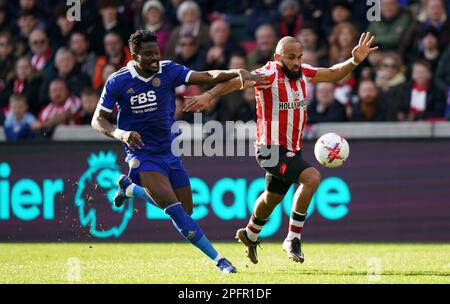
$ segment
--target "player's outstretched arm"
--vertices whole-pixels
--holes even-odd
[[[312,83],[325,82],[337,82],[342,79],[348,74],[352,72],[358,65],[366,59],[369,54],[374,52],[378,50],[378,46],[374,47],[371,47],[375,40],[375,36],[372,36],[369,32],[361,34],[360,39],[358,44],[352,51],[352,55],[353,57],[342,63],[337,64],[329,68],[318,68],[316,75],[312,79]]]
[[[112,125],[109,121],[111,114],[97,107],[92,120],[91,124],[92,128],[101,133],[109,137],[118,139],[126,144],[133,151],[136,149],[141,149],[144,145],[141,138],[140,134],[138,132],[121,130]]]
[[[226,82],[223,82],[215,86],[215,87],[201,95],[195,96],[188,96],[185,98],[186,102],[186,105],[183,109],[184,112],[200,112],[206,109],[210,103],[213,99],[230,93],[235,91],[240,90],[247,88],[251,88],[255,86],[255,81],[249,80],[243,82],[242,79],[235,78]],[[258,83],[262,78],[257,78]]]
[[[213,70],[201,72],[193,72],[189,79],[189,84],[198,85],[202,85],[206,84],[213,85],[231,80],[238,77],[241,83],[241,87],[247,81],[251,80],[252,81],[259,81],[260,77],[251,73],[244,69],[233,69],[231,70]]]

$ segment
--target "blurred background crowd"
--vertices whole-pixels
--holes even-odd
[[[308,110],[309,124],[325,122],[439,121],[450,119],[450,0],[382,0],[380,21],[368,21],[366,0],[228,0],[224,1],[206,0],[187,1],[179,0],[124,0],[81,0],[81,21],[70,21],[67,16],[68,7],[65,0],[0,0],[0,124],[4,129],[8,140],[49,137],[57,125],[89,125],[104,84],[110,75],[125,65],[132,58],[126,41],[136,29],[146,28],[156,33],[162,57],[196,70],[245,68],[252,71],[273,58],[274,49],[279,38],[288,35],[296,37],[303,43],[303,62],[315,66],[327,67],[348,59],[362,32],[369,31],[375,35],[380,51],[373,54],[350,75],[338,83],[309,84],[308,92],[310,97]],[[249,89],[230,94],[214,101],[203,116],[205,120],[227,121],[232,120],[250,121],[256,118],[254,91]],[[194,116],[182,112],[184,96],[199,94],[208,88],[194,86],[178,87],[176,119],[192,122]]]

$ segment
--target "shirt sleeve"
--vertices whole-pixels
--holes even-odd
[[[311,66],[307,64],[302,64],[302,73],[306,76],[308,81],[310,81],[317,73],[317,68]]]
[[[270,64],[267,64],[267,65],[256,70],[252,72],[252,74],[260,76],[266,81],[262,82],[255,82],[255,88],[262,89],[270,88],[272,85],[275,79],[276,74],[274,70],[270,67]]]
[[[113,112],[116,103],[118,99],[118,96],[116,87],[115,82],[116,84],[116,79],[112,77],[110,77],[107,81],[103,89],[98,106],[101,109],[109,113]]]
[[[191,75],[194,71],[184,66],[175,63],[171,63],[171,66],[170,73],[175,76],[173,80],[174,84],[174,88],[188,83],[189,80]]]
[[[64,106],[64,110],[67,112],[69,112],[74,115],[78,112],[81,107],[81,102],[79,98],[75,97],[70,97],[66,102]]]

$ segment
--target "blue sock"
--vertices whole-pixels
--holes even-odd
[[[140,198],[153,205],[159,208],[159,207],[148,194],[143,188],[135,184],[131,184],[126,190],[126,194],[129,198],[130,197]]]
[[[185,238],[185,239],[191,243],[199,249],[212,260],[217,264],[221,257],[206,237],[201,229],[195,221],[186,213],[182,207],[181,203],[177,203],[170,206],[164,210],[172,219],[173,223],[176,228]]]

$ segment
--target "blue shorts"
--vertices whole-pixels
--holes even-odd
[[[127,161],[130,167],[129,176],[135,184],[142,186],[139,177],[139,173],[144,172],[158,172],[166,176],[169,180],[173,189],[179,189],[190,185],[190,182],[184,167],[180,158],[175,156],[171,152],[164,154],[159,154],[141,153],[138,155],[133,155],[128,158]]]

